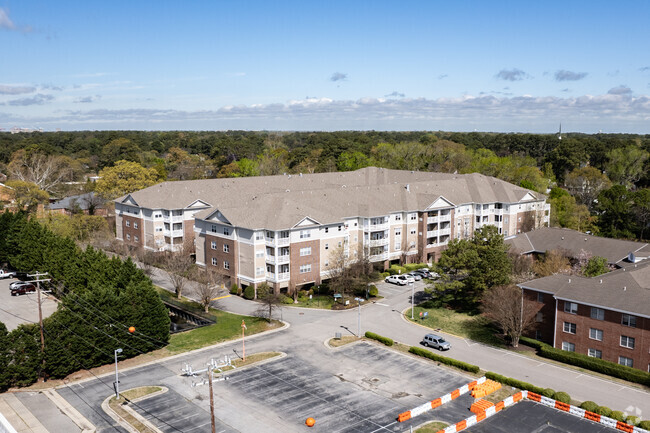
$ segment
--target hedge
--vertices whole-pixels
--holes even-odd
[[[375,285],[371,285],[368,292],[370,297],[374,297],[378,296],[378,290],[376,286]]]
[[[541,395],[546,396],[544,397],[552,398],[556,391],[550,388],[545,388],[542,393]]]
[[[593,371],[648,386],[650,386],[650,374],[641,370],[624,366],[608,361],[573,352],[570,352],[555,348],[543,342],[530,338],[521,336],[519,341],[525,345],[536,348],[538,355],[568,364],[578,366]]]
[[[650,374],[640,370],[624,366],[611,362],[581,354],[553,348],[543,343],[537,351],[540,356],[577,366],[618,378],[650,386]]]
[[[254,299],[255,295],[255,287],[251,285],[248,285],[244,290],[243,295],[245,299],[250,300]]]
[[[592,412],[596,413],[595,412],[598,407],[598,406],[595,402],[591,401],[583,401],[585,402],[581,403],[579,407],[588,411]]]
[[[428,350],[423,349],[418,347],[412,346],[409,350],[410,353],[420,356],[425,357],[438,362],[448,365],[473,373],[477,373],[481,370],[478,366],[453,359],[436,354]]]
[[[503,384],[509,385],[522,390],[527,390],[544,396],[545,389],[513,378],[508,377],[492,372],[486,372],[485,374],[486,378],[499,382]]]
[[[643,429],[648,430],[650,430],[650,420],[643,420],[642,422],[641,420],[638,426]]]
[[[611,416],[612,411],[609,407],[603,406],[598,406],[594,412],[602,416],[609,417]]]
[[[612,411],[609,417],[618,421],[622,421],[622,423],[625,419],[625,416],[623,412],[621,411]]]
[[[640,417],[632,415],[628,415],[625,421],[625,422],[630,425],[634,426],[638,426],[641,421]]]
[[[563,403],[569,404],[571,403],[571,399],[568,393],[564,392],[556,392],[553,396],[552,398]]]
[[[368,338],[378,341],[382,343],[387,346],[393,346],[395,342],[391,339],[368,331],[368,332],[365,333],[365,337]]]

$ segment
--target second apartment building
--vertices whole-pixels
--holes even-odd
[[[265,282],[280,291],[321,282],[331,272],[337,257],[342,255],[352,262],[361,255],[367,255],[371,261],[386,266],[392,262],[434,262],[452,238],[470,238],[475,230],[485,225],[494,225],[505,236],[547,225],[550,209],[545,196],[494,178],[474,173],[466,175],[390,170],[370,167],[351,172],[167,182],[138,191],[116,200],[117,238],[128,244],[157,251],[188,249],[195,251],[197,264],[225,276],[240,285],[254,285]]]

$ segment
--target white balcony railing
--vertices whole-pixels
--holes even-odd
[[[378,231],[384,231],[389,229],[389,223],[383,223],[381,224],[371,224],[368,226],[368,230],[371,232]]]
[[[275,242],[275,238],[265,238],[265,242],[266,246],[273,247],[276,245]]]
[[[373,255],[369,256],[369,260],[372,261],[378,261],[387,260],[388,258],[388,253],[383,253],[381,254]]]
[[[438,215],[433,217],[428,217],[427,219],[427,223],[437,223],[439,219]]]
[[[290,259],[290,255],[289,254],[285,254],[285,255],[276,256],[276,263],[281,264],[289,263]]]
[[[180,216],[173,216],[171,217],[171,221],[176,222],[181,222],[183,221],[183,217],[182,215]]]
[[[290,238],[288,237],[284,238],[278,238],[275,240],[275,244],[278,246],[288,246],[290,243]]]
[[[390,238],[382,238],[384,239],[379,239],[369,240],[369,246],[372,247],[388,245],[390,240],[388,239]]]
[[[276,262],[276,257],[271,255],[267,255],[266,258],[266,262],[271,264],[275,264]]]
[[[451,230],[449,229],[451,228],[444,228],[446,229],[442,229],[438,230],[439,235],[450,235]]]
[[[278,273],[277,276],[277,281],[285,281],[290,279],[290,274],[289,272],[286,272],[282,273]]]
[[[427,231],[427,237],[437,237],[439,233],[439,231],[437,230],[430,230],[432,231]]]
[[[446,214],[448,215],[440,215],[438,218],[438,219],[440,222],[447,221],[451,221],[451,214]]]

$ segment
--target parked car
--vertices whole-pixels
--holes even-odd
[[[423,274],[424,278],[435,279],[439,278],[440,276],[436,272],[432,272],[427,268],[421,268],[414,272],[420,272]]]
[[[15,272],[11,272],[0,269],[0,279],[3,279],[13,277],[15,276]]]
[[[34,284],[30,283],[23,283],[21,284],[16,286],[12,288],[11,289],[11,296],[21,295],[25,294],[29,292],[35,292],[36,288]]]
[[[386,282],[399,285],[406,285],[408,282],[406,278],[402,278],[405,276],[401,275],[391,275],[385,278],[385,282]]]
[[[12,289],[17,286],[24,284],[26,283],[23,281],[18,280],[10,283],[9,288]]]
[[[423,277],[421,274],[416,272],[417,271],[411,271],[413,272],[409,272],[408,275],[412,276],[415,281],[420,281]]]
[[[430,347],[435,348],[439,350],[448,350],[451,348],[451,344],[442,338],[442,337],[435,334],[426,334],[423,339],[421,343],[426,347]]]
[[[414,270],[416,271],[412,271],[411,274],[415,274],[419,275],[423,278],[429,278],[430,273],[428,271],[422,270]]]

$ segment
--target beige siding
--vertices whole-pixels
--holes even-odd
[[[255,250],[253,245],[244,243],[239,243],[239,274],[249,279],[255,279],[255,266],[256,262],[255,257]]]

